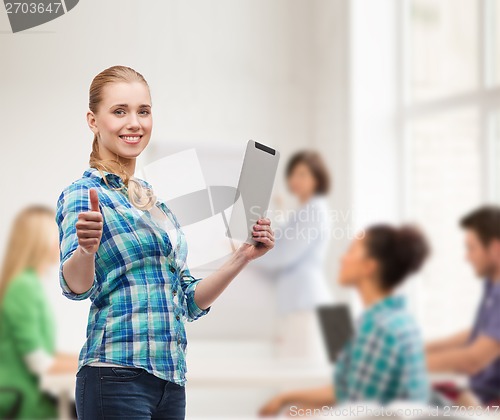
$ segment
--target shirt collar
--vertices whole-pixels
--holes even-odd
[[[374,304],[367,309],[365,313],[371,315],[379,312],[385,309],[401,309],[405,308],[406,304],[406,297],[399,295],[390,295]]]
[[[486,284],[487,294],[490,295],[500,296],[500,282],[496,282],[490,279],[486,279]]]
[[[102,170],[109,184],[115,187],[120,187],[124,185],[122,178],[119,175]],[[85,177],[96,178],[103,182],[103,177],[98,169],[93,167],[89,167],[84,171],[83,176]],[[152,189],[152,186],[146,181],[135,177],[133,178],[143,183],[147,188]]]

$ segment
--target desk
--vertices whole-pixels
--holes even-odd
[[[71,404],[74,400],[74,395],[76,382],[76,378],[74,374],[47,374],[40,377],[40,388],[45,391],[58,398],[58,411],[59,419],[69,419],[70,417]]]
[[[330,383],[332,379],[332,370],[331,366],[312,365],[298,360],[276,360],[268,359],[258,360],[252,359],[248,360],[227,358],[212,361],[196,359],[189,363],[187,376],[189,388],[197,387],[206,388],[221,386],[238,387],[268,387],[273,386],[281,388],[291,387],[308,388]],[[43,375],[40,383],[41,388],[59,398],[59,405],[58,410],[60,419],[69,419],[70,403],[74,401],[75,381],[75,375]],[[452,380],[464,385],[467,381],[467,377],[447,374],[431,375],[432,382],[436,382]]]
[[[430,377],[431,383],[448,382],[453,382],[457,384],[458,386],[465,387],[468,385],[468,377],[464,375],[455,374],[451,373],[432,373],[434,374],[430,374]]]

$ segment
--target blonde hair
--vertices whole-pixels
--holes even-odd
[[[149,88],[145,79],[141,74],[129,67],[123,66],[113,66],[104,70],[95,77],[91,84],[89,92],[89,108],[92,112],[96,113],[103,96],[103,90],[106,85],[119,82],[139,82],[143,83]],[[89,163],[90,167],[98,169],[108,187],[114,190],[121,190],[123,186],[119,188],[112,188],[108,183],[103,171],[117,174],[123,181],[127,188],[130,178],[125,169],[125,166],[117,159],[105,160],[100,157],[99,150],[98,136],[94,134],[94,138]]]
[[[22,210],[16,217],[12,226],[4,258],[0,279],[0,304],[10,281],[27,268],[37,268],[46,261],[48,260],[51,250],[52,243],[49,242],[53,236],[51,232],[55,224],[55,213],[53,209],[49,207],[41,205],[31,205]]]

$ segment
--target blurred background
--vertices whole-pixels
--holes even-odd
[[[127,0],[84,0],[67,15],[39,27],[12,35],[6,14],[0,12],[0,113],[2,122],[0,255],[5,251],[7,235],[16,213],[27,204],[40,203],[54,207],[62,189],[80,176],[87,167],[93,137],[85,121],[90,81],[99,71],[116,64],[128,65],[143,74],[151,87],[154,123],[152,141],[139,161],[138,168],[174,152],[195,148],[208,185],[236,185],[247,140],[252,139],[278,149],[282,156],[273,194],[273,207],[293,208],[297,203],[287,189],[284,170],[290,155],[305,148],[319,151],[332,175],[333,187],[327,199],[332,213],[332,235],[324,268],[333,300],[358,305],[353,296],[335,283],[340,259],[355,232],[373,222],[415,221],[426,230],[434,251],[423,271],[409,282],[404,291],[427,339],[442,336],[471,325],[482,287],[464,258],[463,232],[458,228],[459,217],[486,201],[500,204],[500,0],[207,0],[142,2]],[[330,381],[330,370],[306,364],[279,365],[273,353],[277,320],[275,283],[251,267],[241,274],[214,305],[211,314],[188,326],[188,416],[253,416],[263,401],[279,390]],[[83,343],[90,301],[70,301],[62,296],[55,267],[44,283],[57,317],[57,350],[78,354]],[[202,277],[217,267],[218,261],[191,271]]]

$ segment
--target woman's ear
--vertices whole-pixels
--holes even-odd
[[[93,133],[97,135],[98,133],[98,129],[96,124],[96,120],[95,116],[93,112],[89,110],[86,115],[89,128],[91,129]]]

